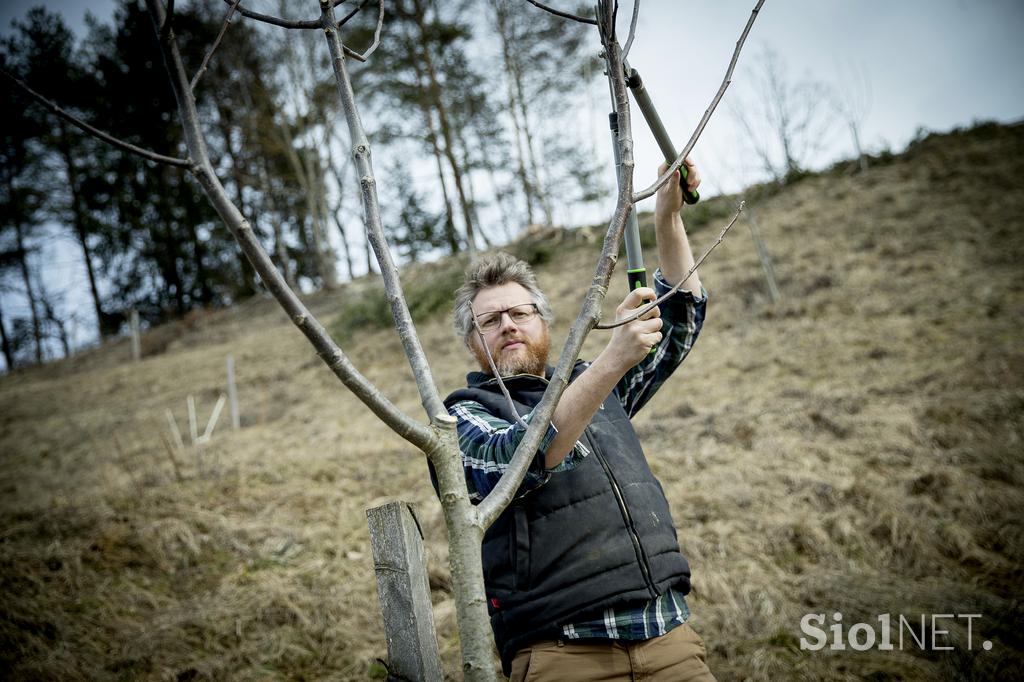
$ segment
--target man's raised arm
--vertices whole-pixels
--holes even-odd
[[[656,196],[655,219],[655,227],[661,270],[666,280],[673,286],[677,284],[695,263],[680,214],[683,203],[683,195],[679,182],[679,171],[659,189]],[[688,189],[693,192],[700,183],[700,173],[688,157],[684,162],[688,169]],[[690,292],[697,298],[701,298],[701,285],[697,272],[693,272],[681,288]],[[659,170],[659,175],[667,169],[667,165],[662,165]]]

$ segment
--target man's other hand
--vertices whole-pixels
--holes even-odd
[[[660,310],[656,306],[640,318],[614,329],[606,350],[623,374],[646,357],[651,348],[662,341]],[[621,320],[635,314],[637,308],[655,300],[656,296],[654,290],[648,287],[641,287],[630,292],[616,309],[616,320]]]
[[[655,214],[669,215],[680,211],[684,202],[683,193],[680,184],[680,177],[678,169],[669,181],[657,191]],[[687,190],[693,192],[699,187],[701,180],[701,175],[689,155],[683,163],[687,170]],[[668,168],[668,164],[662,164],[659,168],[658,172],[659,178]]]

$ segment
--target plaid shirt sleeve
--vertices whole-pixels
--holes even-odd
[[[490,413],[479,403],[467,400],[455,403],[448,408],[449,413],[457,419],[457,432],[471,501],[479,502],[495,487],[509,465],[516,448],[527,430],[522,424],[508,422]],[[580,441],[556,467],[545,469],[543,465],[545,451],[558,432],[554,425],[550,424],[516,495],[518,497],[544,484],[553,473],[571,470],[590,452]],[[528,425],[533,415],[531,411],[522,418]]]
[[[699,334],[704,322],[707,302],[707,293],[702,286],[700,299],[687,291],[681,290],[660,305],[663,339],[652,353],[625,374],[618,383],[615,390],[627,414],[631,417],[639,411],[683,361],[690,351]],[[658,298],[673,288],[667,283],[659,269],[654,274],[654,287]]]

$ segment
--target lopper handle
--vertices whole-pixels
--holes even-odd
[[[666,164],[671,164],[675,159],[678,153],[672,142],[670,137],[659,116],[638,72],[634,69],[628,69],[626,83],[632,92],[644,118],[653,134],[658,145],[666,160]],[[679,167],[680,175],[680,185],[683,192],[684,203],[693,205],[699,201],[699,193],[695,191],[687,191],[688,170],[684,164]]]

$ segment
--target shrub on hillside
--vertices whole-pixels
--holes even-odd
[[[462,284],[463,264],[459,259],[438,264],[419,267],[406,273],[403,279],[403,287],[410,312],[414,322],[420,322],[452,304],[455,290]],[[365,288],[361,293],[346,300],[330,326],[331,332],[338,341],[343,343],[351,339],[355,332],[388,328],[393,324],[389,304],[382,284],[378,282]]]

